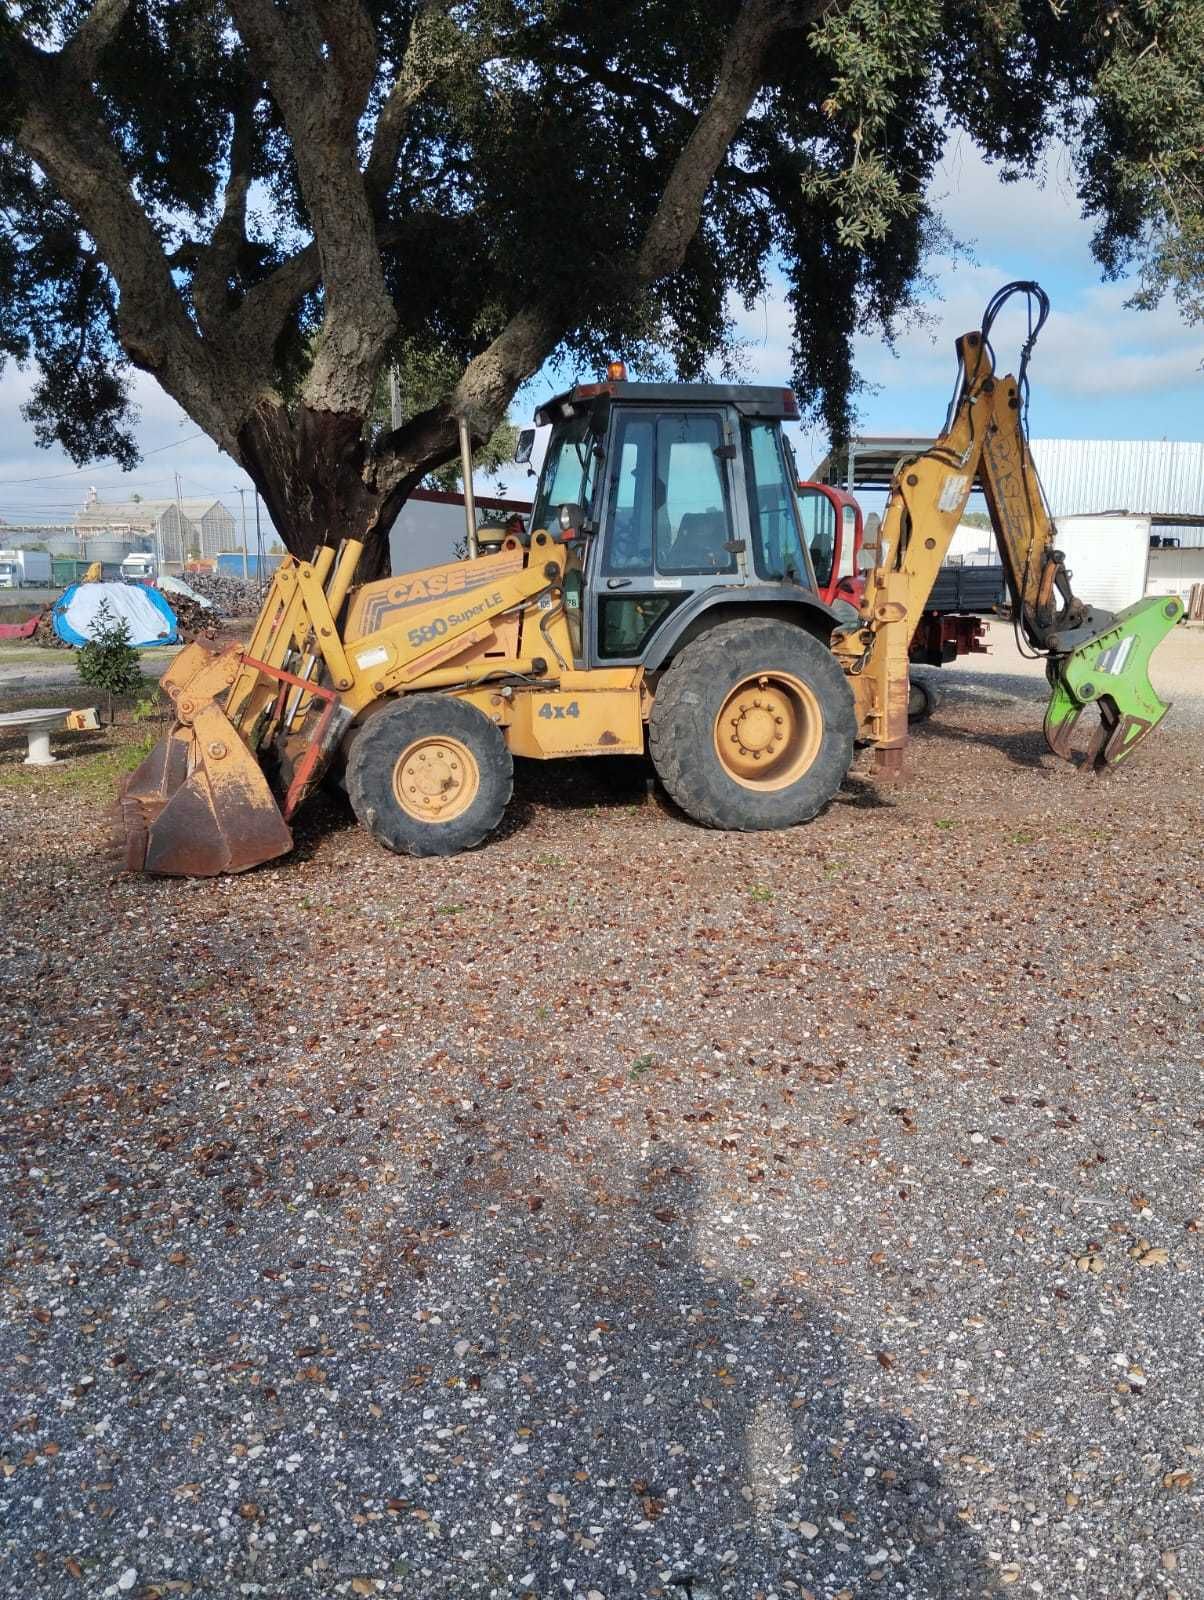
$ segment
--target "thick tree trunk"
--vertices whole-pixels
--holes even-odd
[[[300,407],[291,415],[280,402],[264,401],[240,429],[238,443],[243,466],[258,487],[277,532],[291,554],[306,559],[321,545],[355,537],[365,544],[358,575],[362,582],[389,574],[389,532],[403,504],[426,474],[455,456],[456,424],[443,409],[413,419],[391,439],[389,452],[378,459],[365,439],[362,417]]]

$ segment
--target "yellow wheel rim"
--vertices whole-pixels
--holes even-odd
[[[471,806],[480,786],[480,772],[475,758],[464,744],[450,736],[432,736],[415,741],[402,751],[394,765],[393,788],[398,804],[411,816],[423,822],[446,822],[460,816]]]
[[[809,769],[818,754],[823,734],[823,715],[816,695],[804,682],[789,674],[777,672],[753,675],[739,684],[726,698],[715,722],[714,741],[719,760],[729,777],[746,788],[762,792],[780,790],[793,784]]]

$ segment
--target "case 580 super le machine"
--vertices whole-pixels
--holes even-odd
[[[1086,757],[1095,766],[1121,765],[1167,712],[1147,680],[1149,655],[1183,613],[1175,597],[1149,597],[1114,617],[1075,598],[1026,444],[1023,413],[1027,360],[1049,304],[1036,284],[1000,290],[977,329],[958,339],[959,378],[944,430],[928,451],[899,465],[854,608],[835,599],[832,570],[815,573],[781,422],[797,414],[791,391],[754,386],[629,384],[617,366],[604,383],[580,386],[547,402],[536,419],[553,426],[529,532],[482,554],[471,531],[468,560],[355,587],[359,543],[324,544],[309,561],[285,560],[277,570],[249,643],[217,652],[193,643],[162,678],[178,723],[127,782],[121,799],[128,866],[160,874],[201,875],[243,870],[291,849],[290,818],[338,754],[355,816],[385,847],[415,855],[449,854],[477,844],[499,823],[512,791],[512,755],[543,759],[649,753],[667,792],[697,822],[726,829],[783,828],[811,819],[840,789],[858,739],[874,745],[884,775],[900,771],[907,737],[910,644],[976,477],[986,496],[1018,627],[1031,649],[1045,655],[1052,694],[1044,725],[1049,748],[1065,757],[1081,711],[1094,704],[1101,717]],[[1015,376],[997,377],[988,335],[1000,305],[1019,290],[1040,308]]]

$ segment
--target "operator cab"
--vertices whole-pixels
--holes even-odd
[[[654,664],[658,641],[680,632],[679,623],[730,598],[760,605],[785,600],[822,610],[795,490],[797,474],[780,424],[799,415],[791,390],[738,385],[636,383],[612,378],[605,383],[577,386],[540,406],[535,421],[553,428],[535,498],[531,529],[545,528],[572,548],[564,596],[578,662],[583,666]],[[519,457],[530,453],[530,434],[523,434]]]

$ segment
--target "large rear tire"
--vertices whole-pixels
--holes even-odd
[[[355,736],[346,764],[346,788],[356,818],[386,849],[419,857],[455,854],[479,844],[499,824],[513,791],[513,762],[500,729],[475,706],[448,696],[421,693],[403,698],[370,718]]]
[[[736,830],[783,829],[811,819],[837,794],[852,761],[855,720],[853,697],[843,672],[827,647],[797,626],[770,618],[743,618],[720,624],[683,648],[657,685],[649,723],[650,752],[659,777],[671,797],[692,819],[711,827]]]

